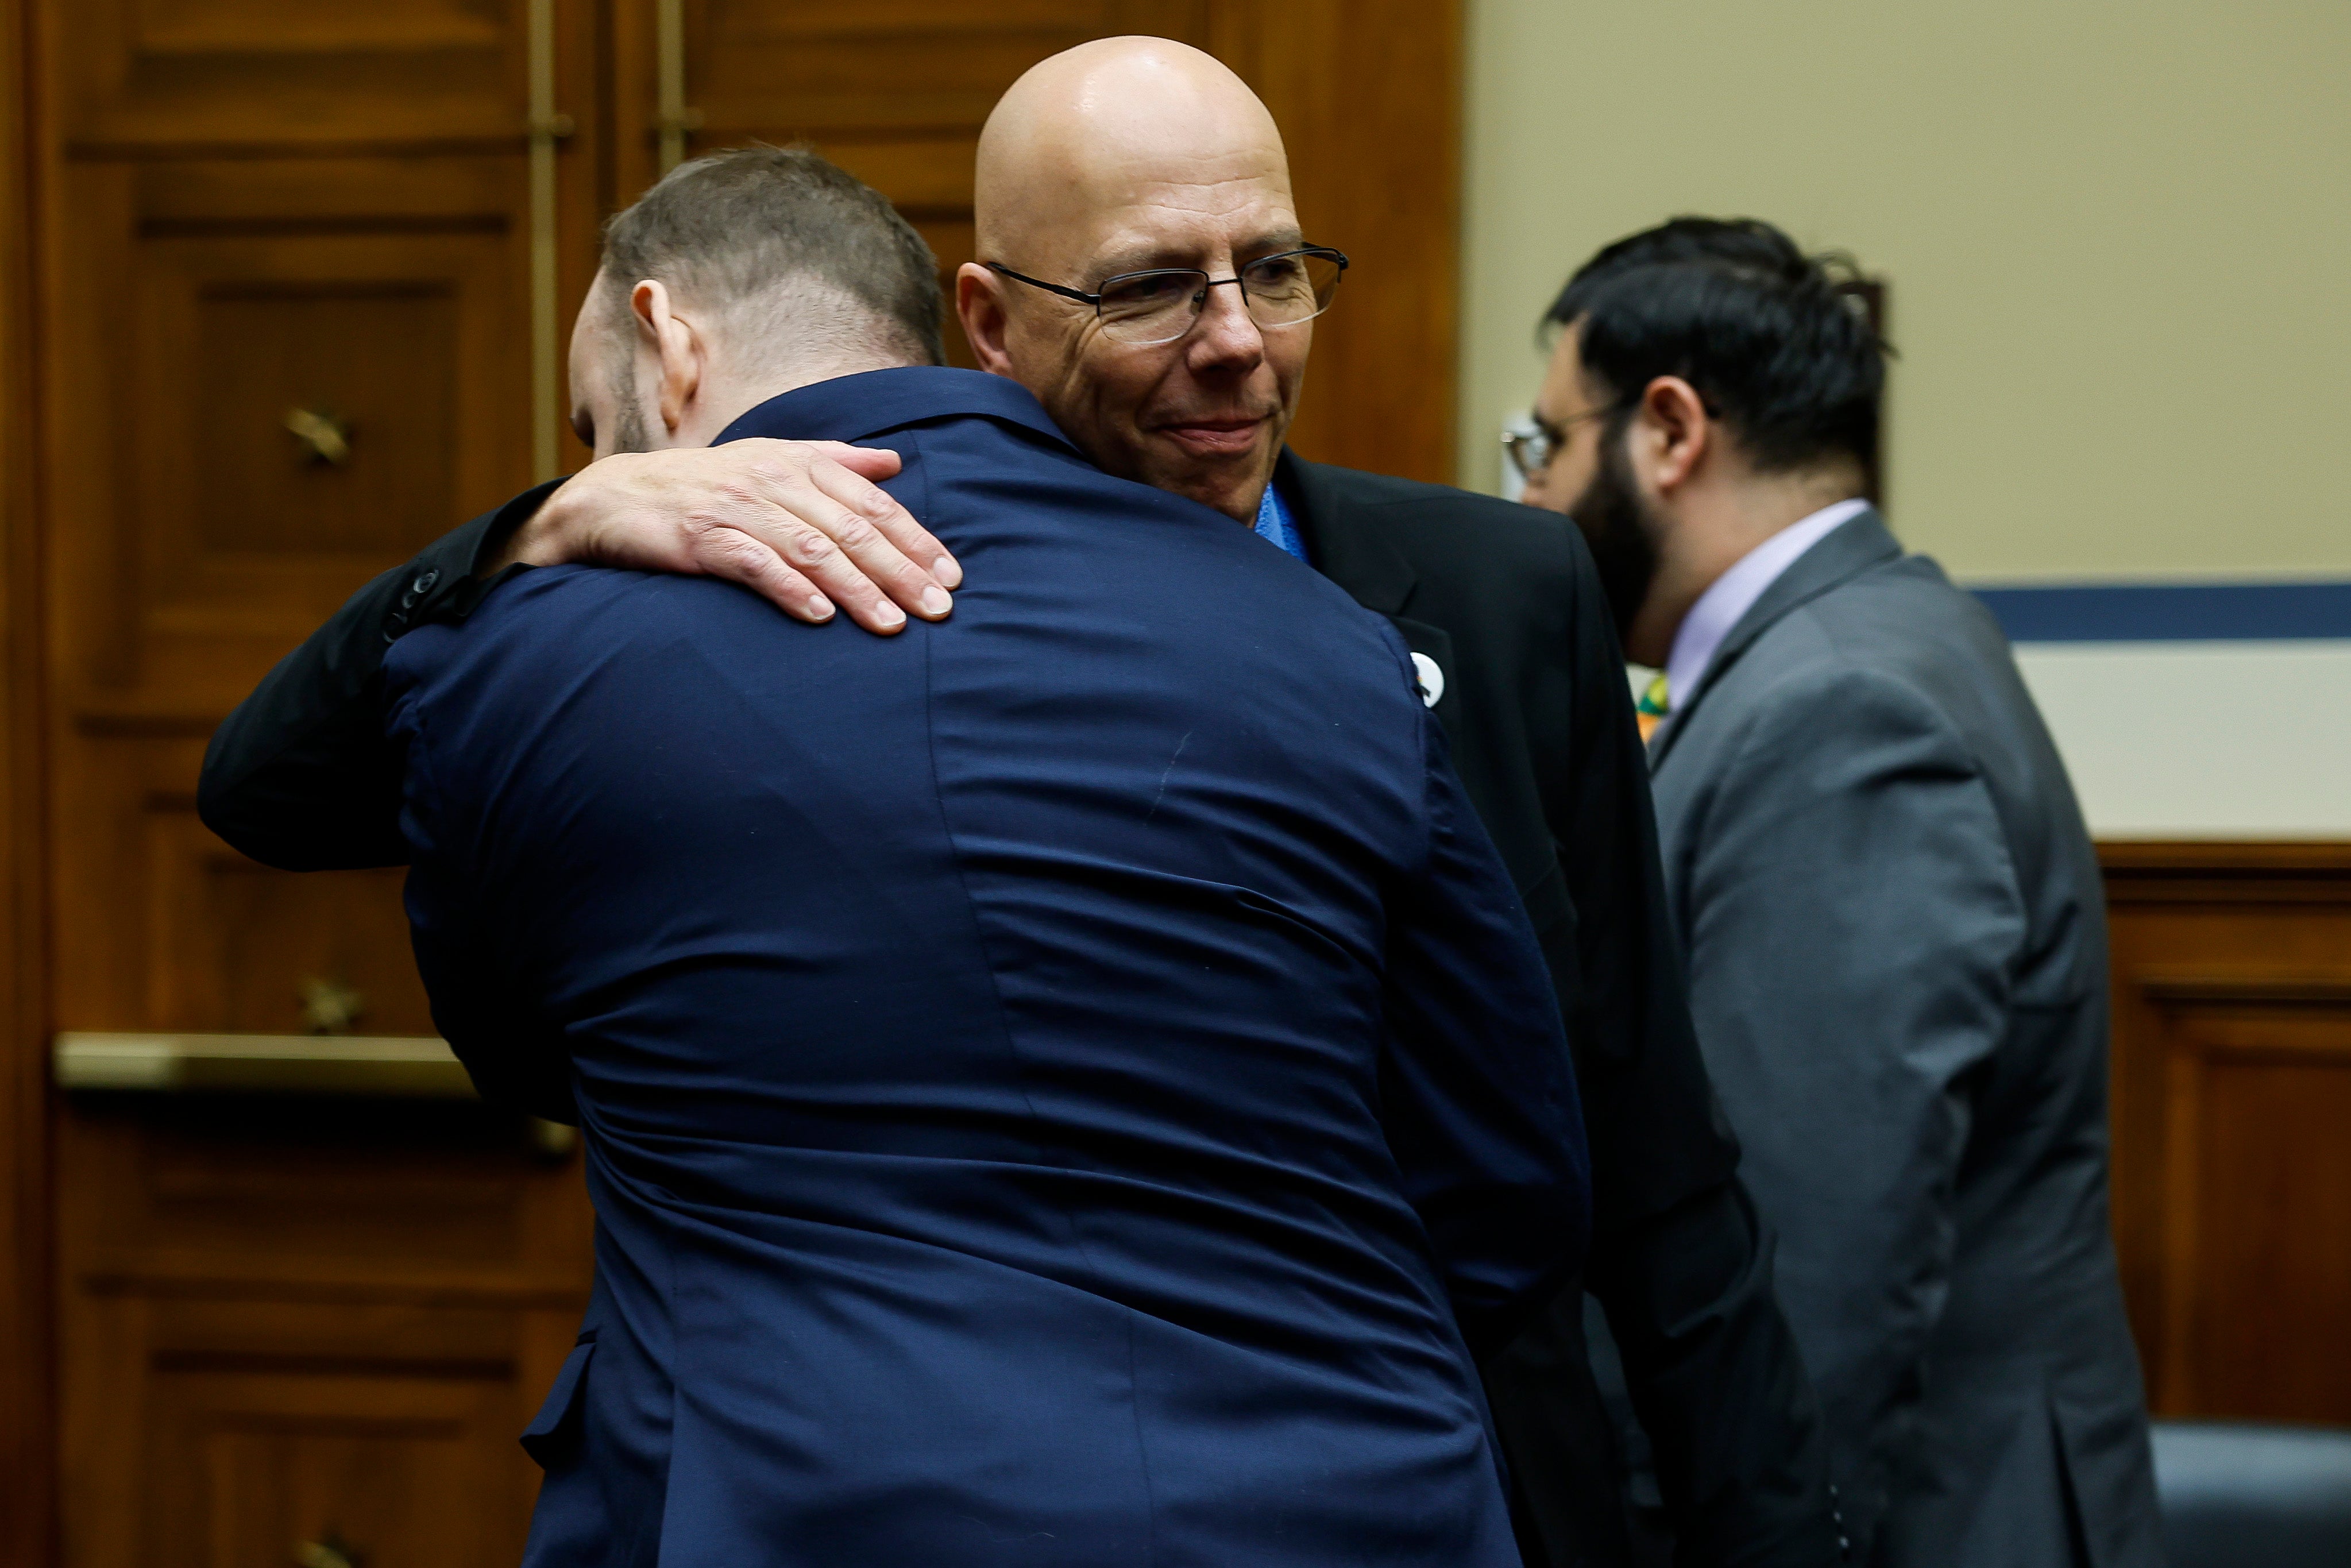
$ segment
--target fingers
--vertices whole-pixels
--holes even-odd
[[[903,467],[898,454],[885,449],[859,448],[837,442],[809,443],[815,455],[807,467],[807,477],[827,495],[872,524],[898,553],[923,569],[940,586],[950,591],[961,585],[962,570],[949,551],[903,507],[872,482],[894,476]],[[923,611],[901,599],[902,606],[919,614]]]
[[[709,575],[724,578],[761,594],[795,619],[820,625],[832,619],[836,606],[809,579],[787,564],[774,550],[758,539],[734,529],[714,530],[699,541],[696,564]],[[903,627],[903,617],[890,631]]]
[[[927,530],[873,482],[894,476],[902,466],[895,452],[759,438],[711,448],[608,457],[561,488],[534,521],[528,560],[581,560],[655,571],[708,573],[752,589],[799,620],[822,623],[841,610],[867,631],[886,634],[902,629],[909,613],[935,621],[952,612],[949,589],[961,581],[960,566]]]
[[[908,612],[935,621],[951,612],[952,600],[929,570],[903,552],[878,519],[889,517],[902,537],[930,538],[892,499],[826,452],[798,443],[743,442],[712,451],[728,471],[711,486],[714,493],[688,521],[695,569],[743,582],[802,619],[815,618],[798,584],[770,570],[763,554],[742,549],[741,536],[755,541],[862,628],[884,634],[903,628]]]
[[[894,476],[903,465],[897,453],[889,449],[862,447],[835,441],[819,441],[805,444],[808,448],[829,456],[867,479],[877,481]]]
[[[923,570],[905,559],[870,524],[811,486],[794,486],[778,505],[780,517],[758,519],[758,526],[744,528],[866,631],[886,634],[903,629],[907,616],[895,596],[904,596],[929,619],[941,618],[951,605],[946,594]]]
[[[880,591],[906,611],[930,620],[942,618],[951,606],[946,590],[961,581],[960,568],[927,530],[888,494],[841,465],[821,459],[811,464],[805,476],[810,487],[838,510],[794,508],[805,522],[820,529]]]

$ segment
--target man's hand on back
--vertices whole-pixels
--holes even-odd
[[[814,623],[830,621],[838,604],[867,631],[889,634],[903,628],[908,612],[934,621],[946,617],[962,572],[950,553],[874,482],[895,476],[901,465],[895,453],[834,443],[748,439],[716,446],[616,455],[593,463],[564,483],[482,570],[486,577],[510,564],[586,564],[725,579],[757,591],[799,620]]]

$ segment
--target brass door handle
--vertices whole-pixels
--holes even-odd
[[[52,1075],[57,1088],[71,1092],[289,1094],[388,1099],[472,1100],[477,1095],[470,1076],[445,1042],[436,1038],[293,1035],[165,1034],[67,1031],[54,1037]],[[529,1116],[524,1125],[527,1145],[537,1157],[556,1162],[568,1160],[580,1143],[578,1131],[568,1125]],[[324,1543],[304,1542],[297,1549],[350,1552],[330,1539]]]
[[[288,410],[283,421],[284,426],[302,444],[312,462],[339,466],[350,458],[350,424],[333,414],[314,409],[296,408]]]
[[[52,1071],[58,1088],[72,1092],[285,1093],[392,1098],[470,1099],[475,1095],[470,1078],[445,1042],[432,1037],[114,1033],[68,1031],[55,1037]]]
[[[298,1542],[293,1548],[293,1560],[298,1568],[361,1568],[365,1555],[356,1551],[337,1533],[329,1532],[324,1542]]]
[[[353,1034],[357,1024],[366,1012],[367,999],[363,994],[337,980],[313,977],[304,979],[298,988],[303,1019],[313,1034],[341,1036]]]

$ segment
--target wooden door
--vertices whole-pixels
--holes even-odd
[[[244,861],[196,821],[193,787],[206,738],[231,705],[354,589],[445,528],[584,453],[550,431],[556,344],[595,267],[595,225],[656,176],[664,151],[806,138],[899,201],[951,269],[971,255],[972,150],[987,109],[1029,64],[1087,37],[1145,30],[1205,45],[1259,85],[1287,130],[1306,221],[1356,260],[1342,306],[1322,324],[1297,442],[1310,455],[1442,479],[1450,472],[1458,8],[1377,0],[1248,6],[1227,0],[1,0],[8,80],[5,239],[0,286],[0,609],[1,848],[0,977],[19,979],[0,1103],[0,1255],[7,1265],[0,1385],[0,1542],[74,1568],[492,1564],[517,1556],[537,1477],[513,1441],[569,1347],[588,1282],[588,1218],[575,1165],[533,1149],[517,1122],[466,1104],[286,1098],[148,1098],[45,1092],[40,1063],[59,1031],[299,1033],[358,1005],[364,1033],[429,1034],[392,873],[285,875]]]
[[[50,1028],[64,1030],[298,1034],[321,1023],[399,1037],[432,1034],[392,873],[290,876],[250,863],[211,837],[194,815],[193,784],[207,736],[230,706],[358,585],[532,478],[534,425],[529,30],[524,0],[379,0],[355,7],[268,0],[44,0],[35,17],[42,103],[42,363]],[[503,1563],[516,1560],[537,1474],[513,1441],[570,1344],[587,1281],[586,1214],[576,1169],[534,1154],[517,1122],[473,1107],[328,1100],[70,1098],[54,1118],[55,1312],[63,1560],[78,1567]],[[583,285],[598,193],[588,5],[558,0],[567,49],[549,64],[578,121],[555,171],[572,224],[569,283]],[[322,997],[357,1019],[320,1018]]]

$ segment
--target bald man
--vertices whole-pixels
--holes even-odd
[[[1657,869],[1646,769],[1600,582],[1580,537],[1559,517],[1458,491],[1307,463],[1282,445],[1304,384],[1313,323],[1347,263],[1301,227],[1277,128],[1249,89],[1211,57],[1165,40],[1125,37],[1085,45],[1040,64],[1008,91],[983,131],[976,196],[980,260],[958,273],[956,308],[982,366],[1024,385],[1094,465],[1210,506],[1326,575],[1402,634],[1475,807],[1534,920],[1569,1029],[1591,1132],[1596,1232],[1587,1277],[1483,1370],[1515,1481],[1519,1530],[1531,1563],[1819,1565],[1840,1554],[1823,1439],[1809,1385],[1772,1292],[1770,1259],[1694,1040]],[[949,612],[960,566],[872,482],[896,471],[887,455],[786,442],[614,457],[485,515],[361,592],[224,727],[207,759],[202,799],[207,821],[247,854],[286,867],[378,865],[403,861],[375,685],[385,644],[418,623],[460,619],[511,566],[584,561],[729,577],[810,622],[838,612],[881,634]],[[1583,1329],[1586,1295],[1606,1312],[1664,1493],[1661,1509],[1627,1496],[1625,1457],[1590,1369]],[[1313,279],[1312,311],[1280,303],[1280,278]]]

